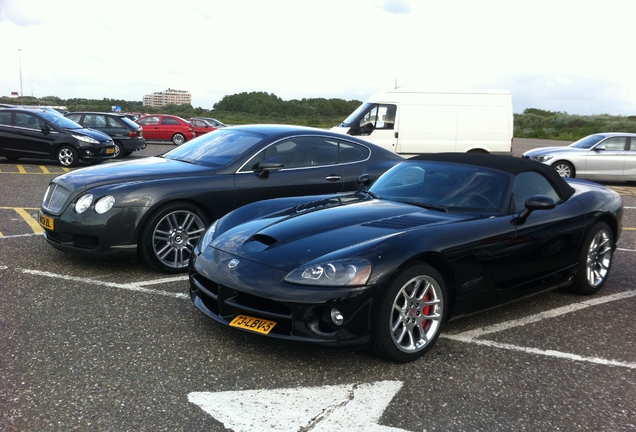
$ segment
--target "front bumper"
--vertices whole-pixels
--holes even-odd
[[[277,322],[267,336],[280,339],[307,342],[328,346],[367,346],[370,339],[374,295],[381,288],[371,287],[345,288],[341,287],[313,287],[290,285],[283,280],[287,272],[242,259],[236,267],[230,268],[228,264],[235,256],[210,248],[203,255],[193,256],[190,267],[190,296],[196,307],[220,324],[228,325],[238,314]],[[330,313],[333,308],[338,309],[344,318],[343,325],[337,326],[330,320]]]
[[[147,208],[139,207],[114,208],[102,215],[88,211],[82,214],[77,214],[70,205],[60,216],[53,215],[41,209],[39,213],[52,221],[52,228],[44,226],[44,237],[48,244],[60,250],[67,252],[73,252],[85,254],[127,258],[135,257],[137,248],[137,228]]]

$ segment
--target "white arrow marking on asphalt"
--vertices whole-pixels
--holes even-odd
[[[401,381],[380,381],[373,383],[314,387],[262,390],[217,392],[193,392],[188,395],[189,401],[197,405],[224,425],[235,432],[271,431],[308,432],[343,430],[349,431],[398,432],[405,430],[377,424],[384,410],[402,386]]]

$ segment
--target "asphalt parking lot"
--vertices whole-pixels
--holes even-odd
[[[363,352],[321,349],[285,344],[220,327],[199,312],[189,301],[187,277],[155,273],[140,263],[70,256],[45,245],[35,217],[49,180],[65,171],[53,162],[20,160],[16,164],[0,158],[0,407],[0,431],[99,431],[316,431],[320,430],[429,431],[636,431],[636,271],[636,183],[608,184],[623,196],[625,211],[623,232],[608,283],[599,294],[586,298],[558,290],[450,323],[433,349],[418,361],[407,364],[387,364]],[[552,144],[542,141],[516,140],[515,155],[533,147]],[[153,144],[132,158],[165,152],[170,146]]]

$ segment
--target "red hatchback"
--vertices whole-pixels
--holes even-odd
[[[217,130],[217,127],[213,125],[207,121],[208,120],[191,118],[190,121],[194,128],[196,135],[199,136],[212,131]]]
[[[143,127],[144,138],[148,141],[171,141],[178,146],[195,137],[194,128],[190,122],[180,117],[172,115],[154,114],[143,116],[135,121]]]

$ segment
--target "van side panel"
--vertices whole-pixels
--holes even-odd
[[[449,92],[433,91],[410,91],[402,89],[396,89],[377,93],[365,102],[371,104],[391,104],[397,106],[394,131],[375,129],[369,134],[361,137],[405,156],[431,152],[457,152],[480,151],[495,153],[511,154],[512,149],[513,127],[512,100],[510,92],[506,91],[474,90]]]

